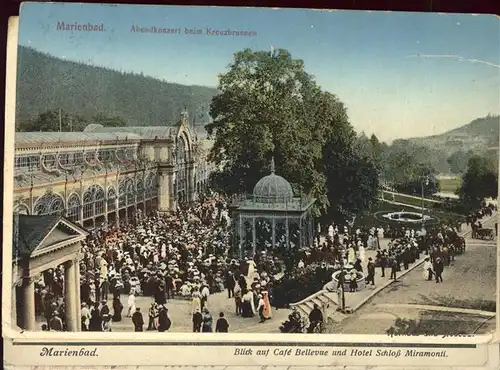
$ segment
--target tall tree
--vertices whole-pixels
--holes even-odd
[[[463,202],[474,208],[479,207],[482,201],[486,198],[490,197],[496,199],[498,195],[498,178],[497,171],[490,160],[477,154],[469,159],[466,173],[462,176],[462,185],[457,191],[458,194]]]
[[[268,174],[270,157],[274,156],[276,163],[276,172],[290,181],[297,195],[305,193],[316,198],[317,210],[324,214],[330,209],[326,181],[336,176],[329,163],[343,147],[352,148],[355,134],[349,123],[345,107],[335,95],[322,91],[305,69],[303,61],[295,59],[285,49],[268,52],[247,49],[236,53],[227,73],[220,75],[219,94],[213,98],[210,111],[213,122],[207,126],[207,130],[216,140],[209,156],[216,164],[224,164],[223,172],[213,175],[216,184],[230,194],[250,191],[261,176]],[[357,191],[356,180],[348,187],[336,190],[334,199],[338,200],[339,195]],[[336,148],[332,142],[339,144]],[[342,170],[336,168],[337,173]]]
[[[467,170],[468,160],[475,154],[470,150],[468,151],[458,150],[448,157],[447,161],[450,167],[450,171],[455,174],[463,174]]]
[[[52,110],[49,110],[40,114],[32,120],[22,121],[18,124],[17,130],[29,132],[30,131],[55,132],[60,131],[64,132],[73,131],[81,131],[89,123],[80,116],[72,115],[61,109],[56,109]]]

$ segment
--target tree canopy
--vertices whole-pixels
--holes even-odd
[[[120,117],[108,117],[100,112],[94,116],[90,122],[81,116],[70,114],[61,109],[56,109],[44,112],[40,114],[35,118],[31,120],[23,121],[18,124],[17,131],[24,132],[36,131],[49,132],[54,132],[61,131],[65,132],[72,131],[83,131],[88,124],[93,123],[100,124],[104,126],[126,126],[126,122]]]
[[[358,170],[358,165],[373,166],[367,159],[354,156],[356,135],[349,122],[345,106],[335,95],[321,90],[311,75],[306,72],[303,61],[293,58],[289,52],[281,49],[270,52],[246,49],[236,53],[228,71],[220,76],[219,94],[212,99],[210,113],[214,122],[207,126],[207,131],[216,139],[210,155],[215,164],[224,164],[223,170],[212,177],[218,189],[230,194],[251,192],[256,182],[263,176],[268,174],[271,156],[275,158],[277,174],[287,179],[292,185],[297,196],[308,195],[316,198],[316,209],[320,214],[330,213],[335,214],[341,209],[343,214],[357,212],[361,206],[346,199],[357,191],[363,199],[371,196],[371,191],[363,193],[364,188],[356,174],[345,176],[348,171]],[[376,177],[368,184],[375,185]]]
[[[496,199],[498,195],[498,177],[497,170],[490,159],[481,156],[475,155],[469,159],[466,171],[462,178],[462,185],[457,191],[457,193],[463,202],[467,204],[472,208],[476,208],[479,207],[483,200],[490,197]]]

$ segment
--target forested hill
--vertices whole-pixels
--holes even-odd
[[[443,150],[450,154],[459,150],[464,151],[472,150],[475,151],[481,151],[491,149],[498,148],[499,144],[500,115],[488,115],[484,117],[476,119],[465,125],[441,134],[427,137],[409,139],[413,144],[422,145]]]
[[[425,156],[435,169],[442,173],[450,173],[455,174],[462,173],[466,170],[468,161],[475,153],[486,157],[492,160],[497,166],[498,160],[499,137],[500,125],[500,115],[489,115],[476,119],[467,124],[439,135],[401,140],[396,140],[392,143],[395,146],[409,148],[421,148],[414,151],[417,156]]]
[[[19,62],[18,73],[16,119],[17,123],[34,119],[43,112],[60,109],[72,115],[79,116],[90,123],[96,115],[104,115],[108,117],[119,117],[129,126],[141,126],[173,124],[179,120],[181,111],[186,107],[192,119],[199,123],[207,123],[209,106],[212,98],[217,92],[214,88],[199,86],[187,86],[163,81],[141,74],[119,71],[68,61],[42,53],[30,48],[20,46],[18,57]]]

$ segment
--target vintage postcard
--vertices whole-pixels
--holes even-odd
[[[25,3],[10,24],[5,136],[2,324],[6,367],[35,366],[222,366],[299,368],[308,366],[397,367],[498,369],[498,186],[500,106],[500,22],[495,16],[283,9],[48,3]]]

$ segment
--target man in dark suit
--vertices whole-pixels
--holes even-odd
[[[366,283],[371,283],[371,285],[374,285],[375,266],[375,265],[373,262],[371,256],[368,260],[367,269],[367,274]]]
[[[437,257],[434,264],[434,271],[435,275],[436,283],[443,282],[442,274],[444,269],[444,265],[441,259],[441,258]]]
[[[226,287],[228,291],[228,298],[233,298],[234,296],[234,290],[236,282],[233,273],[230,271],[228,271],[226,275]]]
[[[136,312],[132,315],[132,321],[134,325],[135,331],[136,332],[141,332],[143,331],[144,321],[142,314],[140,311],[140,307],[136,308]]]

